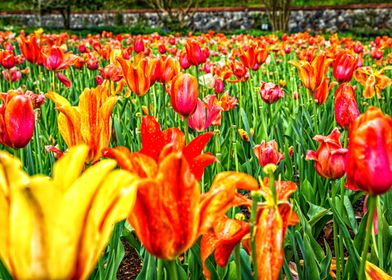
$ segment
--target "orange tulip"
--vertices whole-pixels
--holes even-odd
[[[28,40],[24,35],[19,36],[17,39],[21,51],[26,60],[34,64],[41,64],[42,60],[42,57],[41,48],[38,46],[36,36],[32,34],[28,36]]]
[[[384,75],[384,71],[392,69],[392,66],[385,67],[378,71],[369,66],[365,66],[356,70],[354,73],[355,80],[365,87],[362,95],[366,98],[372,98],[376,93],[378,98],[381,98],[381,91],[392,83],[390,78]]]
[[[195,138],[187,145],[185,145],[185,136],[183,132],[176,128],[170,128],[164,131],[161,130],[160,125],[152,116],[144,116],[142,120],[141,131],[141,135],[142,147],[139,153],[145,155],[153,161],[159,162],[163,160],[167,154],[174,152],[182,152],[189,165],[191,173],[195,176],[196,180],[201,180],[205,168],[217,160],[211,153],[201,153],[212,136],[212,132],[205,133]],[[125,169],[129,169],[131,165],[129,160],[126,158],[130,158],[130,154],[126,148],[120,147],[113,149],[104,149],[104,156],[115,158],[118,161],[120,166]]]
[[[155,63],[153,68],[152,73],[151,83],[154,83],[156,81],[165,84],[172,80],[180,71],[180,66],[179,61],[171,57],[167,57],[163,56],[163,57],[155,59]]]
[[[141,52],[135,59],[132,63],[126,60],[121,57],[117,57],[117,61],[120,63],[122,70],[124,78],[130,90],[140,97],[146,94],[150,88],[151,84],[151,78],[153,67],[153,65],[148,58],[144,58]]]
[[[299,220],[288,201],[289,197],[296,189],[296,183],[280,181],[275,183],[277,197],[276,201],[269,187],[267,178],[262,185],[260,190],[266,201],[259,205],[256,223],[256,230],[255,235],[258,275],[258,279],[278,279],[281,267],[283,263],[284,257],[283,243],[288,226],[297,224]],[[205,265],[207,258],[215,251],[214,256],[218,265],[225,266],[234,247],[243,239],[244,245],[246,249],[250,248],[249,243],[249,233],[250,227],[248,222],[228,219],[225,215],[216,220],[214,227],[204,234],[201,241],[201,255],[203,267],[203,273],[206,278],[210,280],[210,274]],[[252,202],[244,197],[237,195],[230,206],[246,205],[249,206]]]
[[[324,78],[319,87],[318,86],[314,92],[314,93],[313,97],[317,104],[320,105],[324,104],[326,102],[329,95],[329,93],[334,86],[338,83],[334,81],[330,83],[330,79],[328,78]]]
[[[205,144],[205,138],[209,139],[211,135],[205,134],[197,138],[185,147],[181,146],[185,137],[176,129],[169,129],[162,133],[151,117],[145,117],[142,129],[142,139],[143,149],[137,153],[130,153],[124,146],[105,150],[105,155],[116,159],[120,166],[144,179],[139,184],[135,207],[128,220],[146,249],[153,255],[163,259],[173,259],[189,249],[196,241],[200,235],[208,231],[213,225],[218,217],[224,215],[236,195],[236,189],[251,190],[257,188],[257,182],[250,176],[242,173],[230,172],[224,172],[217,175],[209,191],[201,195],[197,176],[194,172],[195,165],[205,164],[200,153]],[[154,143],[157,147],[149,146]],[[154,158],[159,153],[158,159]],[[147,138],[143,136],[151,136]]]
[[[17,149],[25,147],[32,138],[35,126],[35,120],[33,106],[33,101],[28,95],[19,94],[15,91],[5,94],[0,94],[0,99],[5,103],[0,106],[0,144]]]
[[[312,92],[316,90],[322,83],[328,70],[328,67],[332,60],[327,58],[324,54],[319,54],[310,64],[307,60],[295,61],[292,60],[288,63],[294,66],[298,69],[299,76],[304,86]]]
[[[58,118],[58,125],[60,133],[68,147],[71,147],[82,143],[87,144],[90,148],[87,163],[93,163],[100,159],[102,149],[108,146],[111,134],[111,112],[118,99],[116,96],[110,96],[108,88],[101,85],[93,89],[85,89],[79,98],[79,105],[76,107],[71,105],[67,99],[53,92],[46,93],[46,96],[56,104],[56,109],[60,112]]]

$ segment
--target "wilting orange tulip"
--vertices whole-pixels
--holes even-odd
[[[334,107],[335,115],[336,122],[344,129],[348,129],[351,123],[360,115],[356,101],[355,88],[351,86],[351,85],[347,83],[342,83],[339,87],[335,92],[335,103]]]
[[[389,115],[384,115],[380,109],[375,107],[370,107],[367,111],[356,119],[350,126],[346,170],[347,182],[346,186],[351,189],[358,189],[373,195],[383,194],[392,188],[392,119]]]
[[[153,67],[153,63],[147,58],[143,57],[141,52],[135,59],[132,63],[122,58],[123,57],[118,57],[117,59],[121,66],[124,78],[130,90],[140,97],[146,94],[150,88],[151,84],[151,78]]]
[[[384,70],[391,70],[392,66],[385,67],[380,70],[374,70],[371,66],[366,66],[356,70],[354,73],[355,80],[365,87],[362,95],[366,98],[372,98],[376,93],[378,98],[381,98],[381,92],[384,88],[388,87],[391,83],[391,79],[384,75]]]
[[[85,89],[79,98],[79,105],[76,107],[71,105],[67,99],[53,92],[47,93],[46,96],[56,104],[56,109],[60,112],[58,118],[58,125],[60,133],[68,147],[71,147],[82,143],[87,144],[90,148],[87,163],[93,163],[100,159],[101,155],[101,150],[109,145],[111,133],[111,112],[118,99],[116,96],[111,96],[107,87],[101,85],[93,89]]]
[[[189,74],[180,73],[174,77],[171,84],[170,93],[171,101],[174,111],[185,117],[191,116],[196,109],[198,98],[199,91],[197,78]]]
[[[314,92],[322,83],[328,70],[329,65],[332,60],[327,58],[324,54],[319,54],[310,64],[307,60],[295,61],[292,60],[288,63],[294,66],[298,69],[299,76],[304,86],[312,92]]]
[[[275,199],[269,187],[267,178],[259,190],[266,200],[258,208],[255,237],[258,275],[258,279],[278,279],[284,258],[284,250],[283,245],[286,232],[288,226],[297,224],[299,220],[288,200],[290,196],[296,189],[295,183],[282,181],[275,182],[276,193],[278,197]],[[203,269],[203,273],[206,278],[210,280],[210,274],[205,264],[208,257],[215,251],[214,257],[218,265],[225,266],[235,246],[243,239],[245,248],[250,248],[249,243],[250,241],[249,236],[250,227],[248,222],[229,219],[225,216],[221,216],[210,230],[203,235],[200,246]],[[250,206],[251,200],[238,195],[230,206],[245,205]]]
[[[254,152],[259,161],[260,166],[264,167],[265,165],[269,164],[273,164],[277,165],[284,158],[283,154],[278,152],[278,146],[275,140],[272,140],[268,142],[266,142],[263,140],[260,144],[255,146],[253,149]]]
[[[365,272],[366,274],[366,280],[392,280],[392,277],[375,265],[367,261],[366,262]]]
[[[335,58],[333,69],[333,74],[336,80],[340,83],[349,82],[352,78],[354,71],[358,66],[359,57],[356,55],[352,55],[346,52],[342,51]]]
[[[23,35],[22,35],[17,38],[19,45],[21,51],[26,60],[34,64],[41,64],[42,62],[42,55],[40,46],[38,46],[37,41],[37,40],[34,34],[29,34],[28,39]]]
[[[33,101],[28,95],[21,95],[14,91],[10,91],[10,93],[0,93],[0,99],[4,102],[0,106],[0,144],[17,149],[25,147],[32,138],[35,126],[35,120],[33,106]]]
[[[309,150],[306,153],[306,160],[314,160],[316,165],[316,170],[319,175],[326,178],[336,179],[340,178],[344,175],[345,171],[345,165],[347,150],[343,148],[340,142],[340,138],[341,134],[339,129],[335,128],[329,136],[316,135],[313,139],[321,144],[316,152]]]

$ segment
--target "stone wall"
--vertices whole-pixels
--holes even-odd
[[[289,28],[290,32],[301,32],[305,31],[326,32],[332,32],[349,30],[360,28],[369,30],[382,31],[392,30],[392,4],[383,4],[381,5],[364,5],[360,6],[356,5],[336,8],[332,7],[306,8],[301,9],[297,8],[292,8],[289,20]],[[194,13],[192,23],[192,28],[197,31],[202,31],[215,30],[220,31],[240,29],[257,29],[268,30],[269,26],[267,17],[265,11],[260,9],[236,9],[200,9]],[[154,11],[148,10],[143,11],[104,12],[98,13],[73,13],[71,16],[71,28],[78,29],[96,27],[106,27],[122,25],[131,26],[147,26],[153,28],[158,27],[162,27],[158,15]],[[0,14],[0,23],[3,25],[15,25],[32,27],[39,25],[39,16],[29,13],[14,13],[12,14]],[[63,27],[63,20],[61,14],[51,14],[41,16],[41,23],[43,27],[59,28]]]

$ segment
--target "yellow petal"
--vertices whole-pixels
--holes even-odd
[[[366,277],[367,280],[392,280],[392,277],[390,276],[378,267],[375,265],[367,261],[366,260],[366,265],[365,269]]]
[[[69,149],[65,156],[64,156],[57,161],[53,168],[53,178],[54,184],[60,188],[63,192],[67,191],[72,184],[80,175],[84,167],[85,160],[87,156],[89,148],[85,145],[80,145]]]
[[[87,221],[85,228],[82,247],[79,256],[79,267],[84,268],[80,273],[82,279],[87,277],[94,267],[101,253],[106,246],[110,238],[114,224],[126,218],[133,208],[136,198],[138,177],[124,170],[117,170],[110,173],[100,187],[89,212]]]

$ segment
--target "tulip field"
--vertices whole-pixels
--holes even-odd
[[[306,33],[261,36],[224,34],[211,32],[203,34],[141,35],[103,33],[98,35],[48,34],[41,29],[31,34],[0,31],[0,279],[250,279],[283,280],[310,279],[392,279],[392,80],[392,37],[385,36],[360,40],[339,34],[313,35]],[[135,276],[125,278],[121,266],[130,260]],[[131,250],[134,256],[132,260],[126,258]]]

